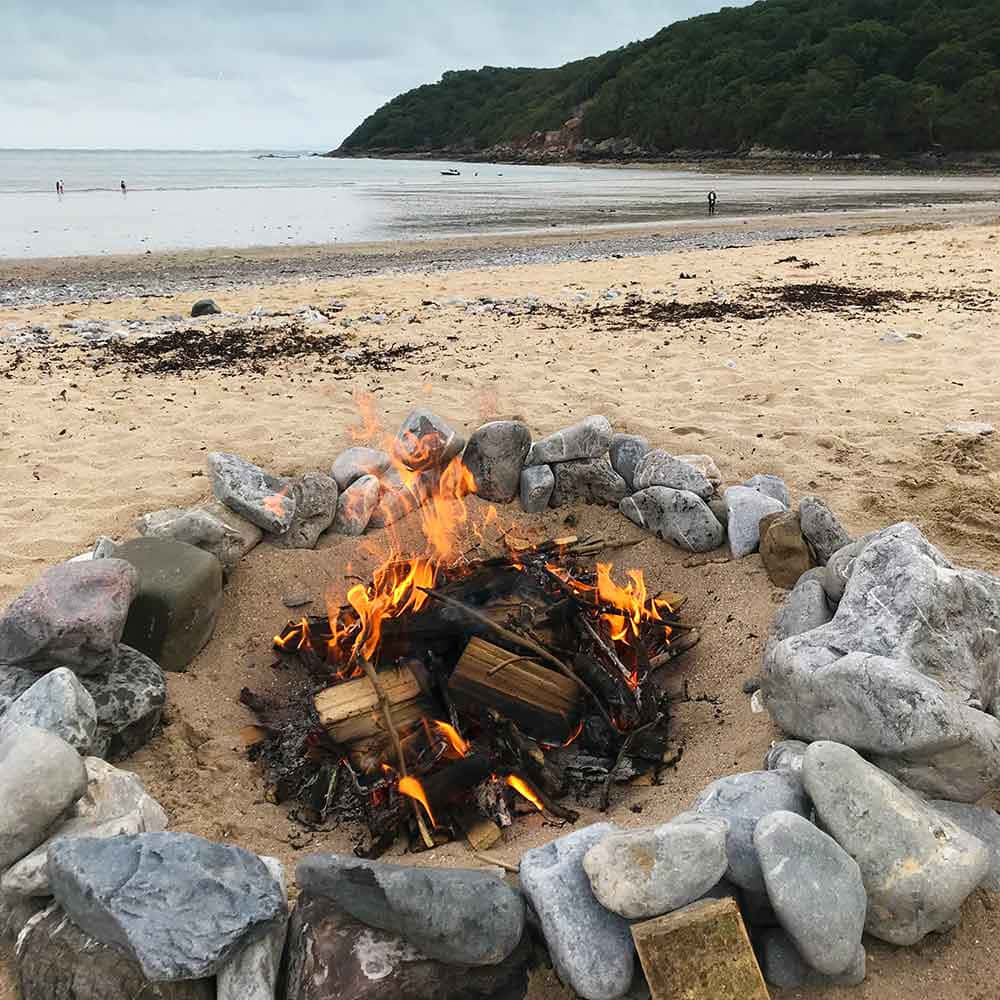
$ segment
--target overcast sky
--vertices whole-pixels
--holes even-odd
[[[713,0],[426,0],[213,0],[2,0],[4,51],[0,64],[0,147],[230,148],[327,149],[335,147],[361,120],[394,95],[421,84],[437,81],[444,70],[492,65],[551,66],[647,37],[670,22],[718,8]]]

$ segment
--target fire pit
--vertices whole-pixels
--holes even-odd
[[[664,762],[668,724],[667,700],[656,682],[657,670],[695,642],[692,626],[678,618],[682,594],[649,594],[641,569],[618,574],[610,561],[595,561],[617,546],[600,538],[569,535],[533,544],[517,536],[515,525],[502,529],[495,506],[487,509],[483,527],[473,524],[464,500],[478,485],[461,458],[455,456],[440,472],[397,465],[401,477],[421,475],[427,501],[419,508],[425,551],[407,556],[393,527],[379,535],[381,563],[370,579],[350,586],[344,599],[328,598],[327,614],[292,619],[273,640],[281,665],[301,670],[319,687],[294,714],[245,690],[242,699],[257,715],[261,726],[250,733],[251,755],[263,762],[277,799],[297,801],[296,819],[316,828],[343,821],[364,822],[357,853],[377,857],[405,830],[415,848],[427,848],[464,834],[477,849],[492,845],[521,809],[540,810],[553,820],[574,821],[578,814],[561,801],[569,797],[607,809],[612,785],[651,771],[655,781]],[[477,539],[470,550],[461,547],[470,526]],[[421,441],[413,451],[428,455],[434,443]]]

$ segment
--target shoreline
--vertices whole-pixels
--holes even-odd
[[[46,305],[79,303],[126,298],[169,298],[181,293],[304,280],[355,278],[394,273],[437,273],[473,269],[647,256],[665,253],[725,249],[830,236],[1000,223],[1000,202],[964,201],[881,209],[865,209],[754,215],[568,228],[564,230],[345,244],[233,247],[69,257],[0,258],[0,322],[4,312]]]

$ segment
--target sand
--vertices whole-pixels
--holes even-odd
[[[234,450],[281,474],[328,467],[357,422],[356,395],[369,392],[390,429],[415,401],[470,429],[488,416],[522,416],[539,435],[592,412],[675,452],[705,451],[715,457],[728,484],[762,471],[782,475],[796,496],[815,492],[828,500],[855,534],[908,518],[959,564],[1000,571],[1000,442],[945,432],[952,421],[1000,421],[1000,367],[994,359],[1000,328],[1000,257],[995,224],[861,233],[732,249],[453,271],[301,280],[212,291],[224,310],[288,309],[340,300],[349,316],[385,313],[385,324],[354,323],[351,337],[422,344],[425,350],[398,370],[344,378],[304,359],[270,364],[262,374],[136,377],[116,365],[95,373],[74,348],[45,370],[32,352],[6,379],[0,442],[0,486],[8,500],[0,515],[0,606],[52,563],[87,549],[99,533],[124,538],[143,511],[196,502],[209,493],[203,458],[209,449]],[[169,675],[169,713],[162,733],[128,763],[167,808],[174,828],[239,843],[293,865],[306,851],[349,848],[348,831],[306,835],[269,801],[258,769],[244,759],[239,730],[252,719],[236,700],[241,687],[280,691],[291,679],[271,668],[267,640],[289,616],[282,596],[341,586],[347,563],[364,576],[376,560],[350,540],[332,537],[313,552],[288,552],[261,545],[248,556],[227,587],[217,633],[186,674]],[[610,817],[627,827],[654,823],[681,811],[709,780],[734,771],[757,769],[775,732],[766,714],[754,714],[740,685],[756,674],[766,633],[782,594],[769,584],[757,555],[738,561],[695,559],[648,538],[617,562],[642,567],[651,586],[689,593],[685,617],[701,623],[704,639],[676,666],[671,689],[688,692],[674,706],[672,738],[684,756],[659,787],[641,786],[616,793]],[[1000,919],[997,897],[977,891],[966,904],[960,928],[903,950],[872,942],[866,985],[823,996],[883,1000],[926,995],[946,1000],[994,997]],[[640,291],[649,302],[760,302],[765,287],[814,282],[932,295],[929,299],[891,303],[884,311],[772,308],[767,319],[718,318],[664,325],[621,316],[626,293]],[[189,310],[192,294],[173,299],[127,300],[0,310],[0,324],[153,317]],[[493,853],[508,861],[560,832],[531,815]],[[522,299],[530,294],[550,307],[528,316],[476,314],[450,299]],[[634,537],[634,530],[613,512],[582,508],[577,527],[613,538]],[[564,530],[565,511],[523,521],[522,533],[540,537]],[[459,843],[409,861],[453,865],[477,863]],[[538,975],[533,997],[568,997],[550,976]],[[820,996],[811,991],[774,992],[784,1000]],[[890,330],[904,335],[900,344],[880,340]]]

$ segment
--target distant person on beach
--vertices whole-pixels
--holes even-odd
[[[120,182],[120,187],[122,194],[127,194],[127,190],[126,183],[123,178]]]
[[[57,195],[61,196],[64,192],[63,191],[63,184],[61,180],[57,180],[55,186],[56,191]]]
[[[709,213],[710,215],[714,215],[716,211],[717,196],[716,192],[710,191],[707,196]]]

